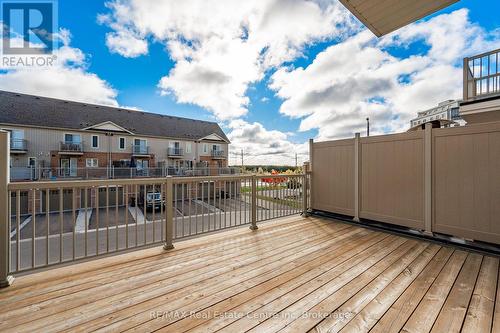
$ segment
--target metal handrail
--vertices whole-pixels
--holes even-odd
[[[149,146],[139,145],[132,145],[132,153],[135,154],[148,155],[149,153]]]
[[[168,157],[169,156],[183,156],[184,154],[184,152],[182,148],[173,147],[169,147],[167,150]]]
[[[23,151],[27,150],[27,142],[29,142],[25,139],[12,139],[11,137],[10,142],[10,149],[12,150],[19,151]]]
[[[65,141],[61,141],[60,144],[60,151],[71,152],[83,152],[83,143],[81,142]]]
[[[224,154],[224,150],[212,150],[211,152],[211,156],[214,157],[222,157],[226,156]]]

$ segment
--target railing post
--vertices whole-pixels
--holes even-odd
[[[307,169],[307,165],[308,164],[304,163],[303,168],[303,172],[302,193],[302,215],[307,217],[308,213],[308,207],[307,203],[308,201],[307,197],[308,187]]]
[[[11,285],[13,281],[13,276],[9,275],[10,248],[9,207],[9,201],[8,184],[10,180],[9,160],[10,154],[9,133],[5,131],[0,131],[0,151],[5,152],[0,154],[0,287],[6,287]]]
[[[314,204],[314,197],[313,178],[313,174],[312,172],[313,168],[313,164],[314,154],[313,156],[314,150],[313,152],[314,145],[314,141],[313,139],[309,139],[309,171],[310,169],[309,176],[309,187],[310,197],[309,202],[310,200],[310,206],[311,210],[313,210]]]
[[[463,100],[466,101],[469,99],[468,96],[468,70],[469,72],[468,65],[468,59],[467,57],[463,59]]]
[[[361,147],[360,138],[360,133],[355,133],[354,148],[354,216],[353,220],[359,223],[360,219],[360,176],[361,166],[360,145]]]
[[[166,194],[166,220],[165,218],[166,224],[164,229],[165,231],[164,239],[165,238],[164,250],[169,250],[174,248],[173,243],[173,228],[174,218],[173,213],[174,215],[173,208],[173,180],[172,176],[167,176],[166,179],[166,190],[165,188]]]
[[[424,133],[424,219],[425,233],[432,235],[432,123],[426,123]]]
[[[256,176],[257,175],[253,174],[251,180],[251,222],[250,229],[252,230],[256,230],[258,229],[257,224],[257,188]]]

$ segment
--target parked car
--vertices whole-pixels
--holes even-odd
[[[144,189],[142,186],[141,189],[138,193],[138,198],[132,197],[131,200],[131,206],[136,206],[136,204],[141,208],[145,206],[147,210],[160,209],[162,206],[165,207],[165,199],[162,195],[161,191],[157,189],[153,189],[152,187],[146,187],[146,195],[144,195]]]

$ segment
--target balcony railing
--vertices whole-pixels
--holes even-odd
[[[184,154],[184,152],[182,148],[176,147],[170,147],[167,149],[167,153],[169,157],[182,157]]]
[[[149,155],[150,148],[149,146],[141,145],[133,145],[132,148],[132,154],[135,155]]]
[[[79,153],[83,153],[83,145],[81,142],[63,141],[61,143],[60,141],[60,146],[59,151],[62,152]]]
[[[225,158],[225,154],[224,150],[212,150],[211,153],[211,157],[214,158]]]
[[[240,168],[236,167],[211,168],[207,167],[185,168],[169,166],[167,167],[145,168],[115,167],[90,167],[76,168],[42,167],[10,167],[10,178],[12,182],[42,180],[69,180],[116,179],[150,178],[171,176],[178,177],[208,176],[229,175],[237,175],[241,173]]]
[[[18,151],[16,152],[23,151],[27,151],[27,140],[23,139],[11,139],[10,142],[10,147],[11,151]]]
[[[0,225],[4,226],[0,232],[1,257],[0,280],[9,281],[8,275],[91,257],[96,257],[110,253],[164,243],[164,249],[171,249],[175,240],[196,236],[228,228],[246,225],[255,231],[258,222],[301,213],[307,210],[308,175],[298,174],[294,175],[270,175],[263,178],[255,175],[241,175],[168,178],[93,180],[30,182],[9,183],[0,193],[0,201],[5,212],[0,218]],[[28,222],[31,232],[21,232]],[[7,173],[3,172],[0,177],[6,177]],[[6,184],[8,179],[0,179]]]
[[[463,97],[464,101],[473,100],[477,98],[487,97],[495,95],[500,95],[500,49],[492,51],[468,58],[464,58],[463,71]]]

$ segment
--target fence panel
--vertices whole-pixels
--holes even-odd
[[[361,166],[360,217],[418,229],[424,229],[424,165],[423,161],[424,151],[424,131],[418,131],[398,134],[361,138]]]
[[[347,215],[354,215],[354,139],[347,139],[335,141],[314,143],[312,155],[312,204],[314,209],[332,212]]]
[[[461,237],[496,243],[500,243],[500,123],[493,123],[453,128],[433,129],[433,231]]]

